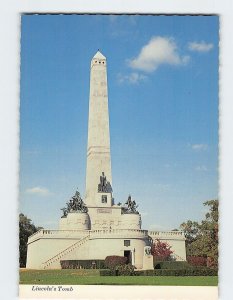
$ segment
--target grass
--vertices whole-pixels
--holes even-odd
[[[20,269],[20,284],[32,284],[30,285],[39,284],[53,284],[58,285],[62,284],[75,285],[156,285],[160,286],[164,285],[179,286],[217,286],[218,282],[217,276],[189,276],[185,277],[165,276],[99,276],[99,270],[34,270]]]

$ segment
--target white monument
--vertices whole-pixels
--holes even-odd
[[[86,204],[89,206],[98,207],[96,206],[111,207],[112,205],[111,192],[110,188],[112,183],[111,165],[110,144],[109,124],[108,101],[107,76],[107,62],[105,57],[98,51],[91,61],[90,84],[89,112],[88,133],[87,159],[86,180]],[[109,191],[106,195],[107,199],[106,203],[102,201],[102,193],[99,193],[97,188],[103,171],[108,181]]]
[[[91,60],[89,111],[88,134],[86,179],[86,191],[85,200],[83,201],[78,191],[75,194],[66,204],[63,209],[63,215],[60,220],[59,226],[59,230],[48,230],[42,229],[28,238],[27,268],[36,269],[61,268],[61,261],[69,260],[88,261],[104,260],[106,256],[113,255],[126,256],[131,263],[138,269],[149,269],[153,268],[153,256],[149,253],[152,241],[158,239],[166,242],[172,247],[173,255],[176,260],[186,260],[185,239],[183,232],[179,231],[169,231],[165,232],[141,230],[141,216],[137,209],[137,205],[130,195],[124,205],[115,205],[112,195],[112,182],[109,125],[108,100],[107,75],[107,60],[99,50]]]

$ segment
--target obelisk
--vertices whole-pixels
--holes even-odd
[[[86,170],[86,193],[85,202],[87,206],[91,207],[108,206],[112,206],[112,200],[110,195],[108,195],[108,200],[101,200],[101,197],[106,197],[99,192],[98,188],[103,178],[108,182],[108,186],[112,185],[111,163],[110,146],[109,121],[108,102],[107,73],[107,61],[105,56],[98,50],[91,61],[90,78],[89,114],[88,127],[87,163]]]

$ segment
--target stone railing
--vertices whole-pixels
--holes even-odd
[[[43,233],[43,229],[40,229],[40,230],[36,232],[30,236],[29,236],[28,240],[30,239],[34,239],[32,238],[43,235],[42,231]]]
[[[106,238],[112,236],[134,237],[143,238],[148,236],[148,231],[146,230],[130,229],[109,229],[103,230],[105,229],[95,230],[46,230],[42,229],[29,237],[28,242],[29,243],[30,243],[40,238],[81,238],[89,233],[91,238],[99,238],[103,237]]]
[[[136,238],[144,238],[148,236],[148,232],[147,230],[129,229],[114,229],[104,230],[100,229],[102,230],[96,230],[90,231],[90,239],[95,238],[105,238],[116,237],[120,237],[127,238],[125,237],[131,238],[129,237]]]
[[[90,238],[106,238],[113,237],[144,238],[149,235],[152,239],[185,239],[184,233],[181,231],[152,231],[136,229],[109,229],[103,230],[105,229],[95,230],[48,230],[42,229],[32,235],[28,239],[28,244],[40,238],[68,238],[79,239],[89,234],[90,234]]]
[[[185,239],[184,232],[182,231],[148,231],[148,234],[151,238],[156,239]]]
[[[30,243],[40,238],[81,238],[86,235],[89,234],[89,230],[48,230],[42,229],[32,235],[28,238],[28,243]]]

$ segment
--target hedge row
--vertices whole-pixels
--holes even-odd
[[[104,260],[61,260],[60,262],[62,270],[63,269],[102,269],[106,268],[104,262]]]
[[[163,269],[147,270],[143,270],[135,271],[130,275],[139,276],[217,276],[219,272],[215,269],[203,268],[190,268],[188,269]],[[100,270],[100,276],[115,276],[126,275],[124,274],[120,274],[115,270]]]
[[[136,275],[135,272],[135,267],[130,264],[126,264],[128,265],[119,265],[114,269],[107,269],[101,270],[99,271],[100,276],[132,276]]]
[[[149,270],[139,271],[135,271],[135,275],[142,276],[216,276],[218,275],[218,271],[214,269],[204,268],[190,268],[186,269],[161,269]]]
[[[154,263],[154,269],[183,269],[192,268],[191,264],[190,266],[186,261],[159,261]]]
[[[116,266],[115,271],[116,271],[116,275],[122,276],[120,275],[127,276],[131,276],[135,275],[134,273],[135,267],[130,264],[126,264],[128,265],[120,265]]]

